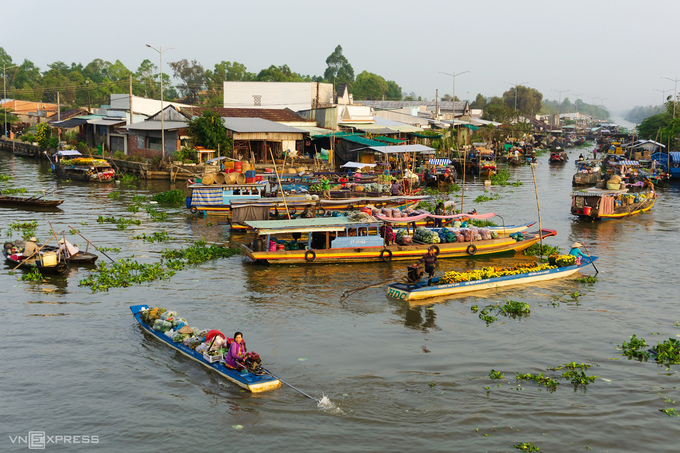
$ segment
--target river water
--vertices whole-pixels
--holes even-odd
[[[599,281],[593,285],[566,279],[525,287],[513,287],[415,305],[386,299],[384,287],[364,290],[341,302],[342,291],[403,276],[406,263],[267,267],[246,265],[240,256],[209,262],[177,273],[173,278],[96,294],[77,283],[90,273],[86,268],[73,268],[66,278],[49,277],[42,283],[19,282],[7,264],[0,274],[0,313],[5,339],[0,345],[1,451],[24,451],[28,445],[15,437],[45,431],[48,449],[58,451],[190,451],[194,450],[303,451],[517,451],[512,446],[529,441],[543,451],[676,452],[680,423],[659,410],[673,408],[680,399],[677,368],[627,360],[618,348],[634,334],[652,344],[680,336],[677,295],[680,218],[677,183],[661,189],[656,206],[647,214],[616,221],[583,224],[569,214],[573,160],[581,151],[570,149],[571,161],[561,167],[548,165],[547,154],[540,157],[536,172],[543,227],[557,229],[558,235],[545,241],[566,251],[573,241],[583,242],[598,257]],[[38,220],[38,239],[48,239],[51,225],[81,247],[85,242],[68,232],[74,226],[97,246],[121,248],[108,254],[112,259],[130,258],[143,262],[158,261],[161,250],[185,246],[188,241],[231,243],[229,227],[218,224],[215,218],[195,219],[183,208],[166,208],[169,220],[154,223],[143,210],[133,214],[125,209],[135,195],[148,195],[173,188],[168,182],[97,185],[55,181],[46,164],[1,153],[0,173],[15,177],[0,187],[25,187],[30,192],[53,187],[65,201],[58,212],[37,212],[0,208],[0,233],[4,238],[10,222]],[[265,366],[286,381],[318,399],[327,395],[333,406],[325,409],[288,387],[258,395],[248,393],[144,334],[129,313],[131,304],[161,305],[176,311],[193,326],[243,332],[249,348],[261,354]],[[484,185],[472,180],[466,185],[465,208],[502,214],[507,225],[537,220],[536,196],[530,167],[510,168],[511,181],[522,180],[523,185],[489,188],[501,198],[474,205],[473,199],[484,192]],[[593,364],[587,374],[599,376],[590,386],[576,389],[562,378],[555,392],[515,377],[515,372],[560,376],[546,369],[573,361]],[[522,300],[531,306],[530,316],[520,319],[502,318],[487,326],[470,307]],[[440,274],[446,270],[510,264],[511,258],[441,262]],[[99,214],[140,218],[143,224],[123,230],[97,220]],[[173,239],[166,243],[146,243],[132,236],[167,231]],[[59,436],[84,436],[90,443],[68,444]],[[491,369],[505,373],[502,381],[489,379]],[[118,199],[107,197],[116,190],[122,193]]]

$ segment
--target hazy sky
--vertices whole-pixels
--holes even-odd
[[[366,70],[398,83],[405,94],[412,92],[429,99],[452,92],[452,78],[439,72],[469,72],[456,77],[456,94],[460,99],[500,95],[516,83],[538,89],[546,99],[570,98],[599,103],[616,112],[638,105],[660,105],[663,91],[672,96],[675,83],[662,77],[680,78],[680,52],[677,47],[680,0],[576,0],[559,2],[548,0],[390,1],[346,0],[341,2],[282,0],[236,1],[68,1],[35,0],[27,2],[4,2],[0,44],[17,64],[28,58],[43,71],[54,61],[86,64],[97,58],[112,62],[118,59],[133,71],[147,58],[158,65],[159,54],[144,45],[175,48],[163,53],[164,71],[171,72],[166,62],[194,58],[208,70],[222,60],[244,63],[250,72],[285,64],[300,74],[323,75],[326,59],[339,43],[356,74]]]

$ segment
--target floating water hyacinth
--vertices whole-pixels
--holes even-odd
[[[243,425],[232,425],[232,428],[236,430],[240,430],[243,429]]]

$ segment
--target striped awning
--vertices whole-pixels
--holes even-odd
[[[449,165],[451,162],[451,160],[446,158],[437,158],[433,159],[430,159],[429,162],[430,165]]]
[[[673,163],[680,163],[680,152],[670,152],[671,159]]]
[[[615,162],[614,165],[637,166],[639,166],[640,165],[638,161],[628,160],[620,160],[622,161]]]

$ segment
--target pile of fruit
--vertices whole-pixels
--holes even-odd
[[[424,228],[418,227],[414,234],[413,239],[427,244],[437,244],[441,242],[440,237],[437,232]]]
[[[102,166],[107,166],[109,165],[107,161],[102,159],[98,159],[82,157],[77,157],[72,159],[65,159],[61,161],[61,164],[65,166],[71,165]]]
[[[439,284],[446,284],[480,280],[521,274],[545,270],[554,269],[558,266],[542,263],[536,263],[534,264],[519,264],[513,267],[508,268],[492,267],[485,267],[481,269],[463,272],[450,271],[440,278]]]

